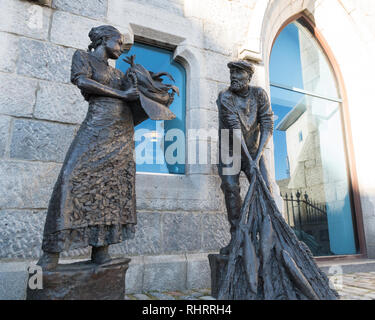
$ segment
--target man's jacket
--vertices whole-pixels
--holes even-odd
[[[219,114],[219,138],[220,136],[221,129],[240,129],[247,145],[249,152],[253,155],[257,152],[259,144],[260,133],[268,131],[272,133],[273,129],[273,114],[268,96],[263,88],[250,86],[248,94],[246,97],[242,97],[234,93],[229,89],[222,91],[219,95],[217,102]],[[230,147],[231,153],[232,151],[232,147]]]

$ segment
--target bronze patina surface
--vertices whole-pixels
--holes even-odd
[[[134,142],[134,126],[147,119],[169,120],[176,117],[168,108],[173,101],[177,87],[163,83],[161,76],[172,77],[166,72],[152,73],[134,62],[135,56],[128,57],[130,68],[124,73],[108,65],[108,59],[117,59],[133,45],[125,42],[125,37],[114,27],[106,25],[92,28],[89,34],[91,42],[87,51],[78,50],[73,54],[71,70],[71,82],[77,86],[89,104],[88,112],[68,150],[49,203],[42,244],[43,255],[38,262],[46,276],[48,291],[44,297],[54,298],[51,287],[56,289],[56,297],[60,297],[64,286],[69,284],[72,291],[75,287],[81,293],[70,293],[69,297],[73,296],[90,298],[90,293],[83,290],[93,284],[97,268],[111,263],[111,258],[108,252],[109,245],[119,243],[134,236],[137,221],[136,212],[135,181],[136,172]],[[92,246],[91,261],[86,264],[80,264],[73,267],[58,265],[60,253],[64,251]],[[124,281],[118,276],[107,278],[114,288],[119,287],[121,291],[113,294],[122,297],[124,284],[120,285],[115,281]],[[101,275],[96,289],[106,291],[105,272],[101,269]],[[127,262],[115,272],[125,274]],[[57,288],[58,279],[68,279],[72,280],[61,282],[61,288]],[[76,282],[85,281],[86,277],[90,285],[85,286]],[[81,278],[80,267],[86,270]],[[47,282],[54,281],[52,287]],[[97,293],[91,297],[99,297]]]
[[[252,63],[242,60],[229,63],[231,84],[228,89],[220,93],[217,101],[219,112],[220,129],[226,129],[232,132],[233,142],[220,139],[220,149],[230,150],[234,158],[240,159],[241,169],[233,174],[226,174],[224,169],[228,165],[220,159],[219,170],[230,224],[231,239],[228,245],[220,250],[220,255],[208,255],[211,268],[212,295],[219,299],[240,300],[306,300],[337,299],[338,295],[329,285],[328,279],[316,264],[308,247],[298,239],[293,231],[284,220],[273,198],[269,176],[263,157],[263,151],[272,134],[273,126],[273,114],[267,93],[261,88],[249,86],[254,70]],[[239,177],[241,170],[245,173],[250,183],[245,199],[242,204],[240,194]],[[240,136],[234,133],[235,128],[241,132]],[[233,143],[238,143],[241,148],[235,148]]]

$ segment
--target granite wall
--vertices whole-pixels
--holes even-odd
[[[349,164],[358,171],[358,182],[366,228],[366,241],[370,254],[375,255],[374,207],[375,201],[374,177],[367,172],[375,160],[373,154],[368,155],[368,146],[372,144],[359,122],[373,121],[373,115],[363,119],[363,114],[375,115],[368,103],[371,99],[371,77],[374,69],[371,57],[374,52],[374,23],[363,8],[358,9],[355,1],[309,0],[149,0],[58,0],[46,1],[0,0],[0,231],[0,260],[35,259],[39,256],[42,232],[48,201],[66,152],[87,110],[87,104],[69,80],[71,58],[76,48],[85,49],[89,42],[87,35],[91,27],[111,23],[132,39],[174,48],[174,58],[186,68],[187,78],[186,128],[217,128],[217,108],[215,102],[218,92],[228,85],[227,62],[240,57],[252,60],[256,66],[256,75],[252,84],[268,88],[268,63],[270,48],[278,30],[289,17],[304,10],[309,14],[326,37],[341,68],[347,91],[355,155],[359,165]],[[161,266],[169,261],[165,256],[182,255],[186,272],[191,256],[196,266],[204,260],[207,253],[216,251],[228,241],[228,230],[220,184],[215,166],[188,166],[184,176],[137,174],[137,206],[139,221],[136,239],[112,247],[112,254],[131,255],[135,259],[162,259]],[[271,172],[273,172],[272,142],[266,151]],[[348,63],[360,55],[360,72]],[[87,249],[68,253],[68,256],[88,255]],[[336,10],[337,23],[332,24],[332,10]],[[142,280],[148,265],[142,262]],[[214,144],[218,141],[206,141]]]

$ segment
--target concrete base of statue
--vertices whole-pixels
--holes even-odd
[[[223,280],[224,280],[226,268],[228,261],[228,256],[217,254],[209,254],[208,256],[211,272],[211,296],[215,298],[219,297],[218,296],[219,289]]]
[[[131,259],[125,258],[113,259],[106,263],[100,265],[87,261],[80,262],[69,264],[59,264],[55,270],[43,271],[43,276],[42,289],[33,289],[27,288],[27,300],[123,300],[125,296],[125,276]]]

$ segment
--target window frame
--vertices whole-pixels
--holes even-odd
[[[133,45],[137,44],[141,46],[145,46],[149,49],[155,48],[155,50],[159,49],[163,51],[168,51],[171,57],[171,63],[173,62],[179,66],[178,69],[182,69],[181,71],[183,80],[182,81],[182,85],[184,86],[183,91],[180,87],[180,93],[184,110],[183,111],[182,121],[183,123],[183,128],[179,127],[180,130],[183,131],[186,137],[186,113],[187,103],[186,99],[187,93],[187,72],[185,66],[181,63],[175,59],[173,59],[175,49],[174,51],[173,46],[165,44],[159,44],[155,42],[151,41],[147,41],[141,37],[135,37],[134,40]],[[168,172],[152,171],[140,171],[136,170],[136,174],[144,174],[167,175],[186,175],[187,168],[186,159],[183,165],[183,173]],[[185,155],[187,150],[186,142],[186,138],[184,142],[185,144]],[[165,160],[165,152],[166,148],[164,146],[164,162]],[[120,69],[119,70],[125,73],[126,72]],[[156,121],[156,120],[147,119],[147,120]],[[136,128],[139,124],[133,128],[137,130]],[[161,71],[167,71],[165,70],[158,70]],[[127,56],[130,53],[126,53]],[[164,135],[163,139],[166,137]]]
[[[347,260],[367,258],[367,252],[364,228],[360,193],[358,183],[358,177],[356,165],[350,120],[350,115],[347,95],[344,80],[337,61],[334,56],[327,42],[314,23],[303,11],[292,16],[283,23],[274,37],[268,56],[270,57],[272,50],[276,40],[284,28],[294,21],[298,22],[308,29],[324,53],[332,69],[336,81],[336,85],[342,101],[340,111],[341,116],[342,132],[344,141],[346,166],[348,177],[349,194],[352,205],[353,226],[355,234],[355,239],[360,254],[322,257],[313,257],[318,261]]]

